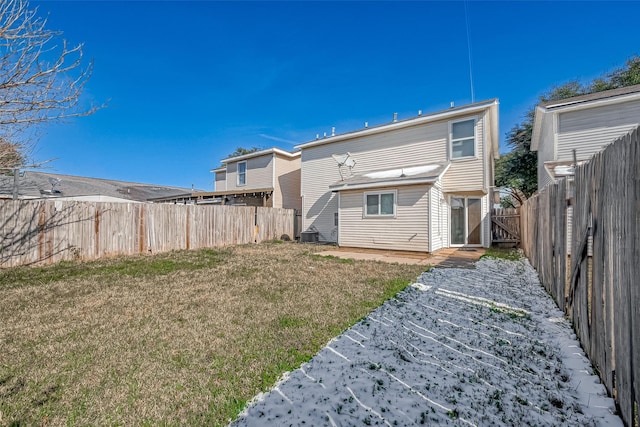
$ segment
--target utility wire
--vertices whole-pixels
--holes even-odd
[[[471,97],[471,103],[475,102],[474,89],[473,81],[472,64],[472,58],[471,47],[469,27],[468,10],[468,1],[466,0],[464,1],[465,15],[466,26],[467,44],[468,50],[469,72],[470,81]]]

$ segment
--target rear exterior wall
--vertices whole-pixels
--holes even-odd
[[[300,210],[302,207],[302,201],[300,193],[300,181],[301,165],[300,157],[289,158],[284,156],[276,155],[275,159],[274,190],[274,206],[289,209],[295,209]]]
[[[329,191],[329,185],[339,182],[341,178],[337,165],[330,155],[350,152],[356,161],[353,173],[359,174],[375,170],[382,170],[447,161],[449,157],[449,121],[470,118],[476,118],[476,156],[471,159],[453,160],[442,181],[442,193],[465,191],[481,193],[486,192],[488,184],[487,174],[488,162],[483,158],[485,154],[489,155],[484,129],[487,112],[481,114],[463,115],[450,119],[422,124],[371,135],[357,137],[332,143],[319,145],[302,149],[302,171],[301,175],[303,204],[303,230],[318,230],[320,241],[337,242],[338,228],[335,222],[335,216],[338,211],[338,195]],[[428,217],[428,211],[423,214]]]
[[[270,153],[263,156],[246,159],[246,170],[245,185],[238,185],[238,164],[243,162],[231,162],[227,164],[226,183],[226,190],[246,190],[270,188],[273,187],[273,155]]]
[[[340,246],[352,247],[375,248],[390,250],[401,250],[427,252],[429,248],[429,218],[427,214],[429,210],[429,186],[425,185],[414,186],[390,187],[371,191],[396,191],[396,212],[395,217],[365,217],[363,209],[365,191],[361,190],[347,191],[340,192],[339,241]]]

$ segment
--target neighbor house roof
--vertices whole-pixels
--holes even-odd
[[[295,146],[295,148],[302,149],[309,148],[321,145],[342,141],[353,138],[365,136],[407,127],[436,121],[449,119],[466,114],[478,113],[491,108],[494,112],[494,116],[492,122],[492,126],[489,130],[495,137],[495,143],[491,150],[494,157],[498,157],[499,153],[498,140],[498,117],[497,113],[498,99],[495,98],[487,100],[435,112],[412,117],[358,130],[330,136],[304,143]]]
[[[278,154],[287,157],[292,158],[300,156],[300,151],[289,152],[278,148],[273,147],[265,150],[262,150],[243,155],[228,158],[221,160],[221,163],[226,164],[232,162],[240,161],[252,158],[270,154]],[[211,170],[216,171],[221,168],[216,169]]]
[[[532,132],[531,151],[537,151],[540,145],[542,132],[542,128],[545,115],[560,112],[572,111],[610,104],[619,103],[634,100],[640,98],[640,85],[634,85],[625,87],[604,91],[558,100],[545,102],[538,104],[535,110],[534,127]]]
[[[356,175],[334,183],[328,186],[333,192],[393,186],[401,186],[421,184],[431,184],[436,182],[446,171],[451,163],[448,162],[435,163],[419,165],[383,170],[372,171]]]
[[[35,171],[26,171],[19,178],[18,184],[19,198],[24,199],[32,199],[70,197],[77,198],[83,196],[104,196],[125,201],[146,201],[152,198],[165,197],[178,194],[191,193],[192,189],[168,186],[120,181],[104,179],[47,173]],[[0,175],[0,198],[11,198],[13,193],[14,176]]]

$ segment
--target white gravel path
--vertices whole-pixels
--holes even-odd
[[[420,277],[417,282],[328,344],[308,363],[286,376],[268,393],[258,396],[232,426],[346,426],[379,425],[395,426],[443,424],[447,425],[622,426],[620,419],[613,414],[615,407],[584,355],[569,324],[541,286],[535,272],[527,261],[512,261],[485,259],[478,261],[475,269],[434,269]]]

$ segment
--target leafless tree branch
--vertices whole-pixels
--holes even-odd
[[[0,137],[3,144],[15,145],[19,152],[27,142],[15,139],[23,131],[35,125],[62,118],[91,115],[100,107],[93,106],[85,107],[79,104],[81,94],[92,73],[93,61],[84,62],[82,44],[71,46],[61,37],[62,32],[46,29],[47,19],[37,16],[37,9],[30,9],[27,0],[0,0]],[[0,166],[5,157],[0,154]]]

